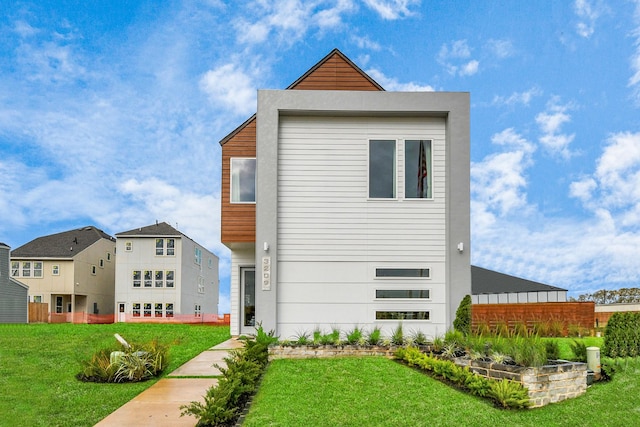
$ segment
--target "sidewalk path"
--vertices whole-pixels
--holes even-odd
[[[180,406],[195,401],[204,402],[203,397],[208,389],[218,383],[215,377],[221,374],[214,364],[224,366],[224,357],[228,356],[228,351],[243,347],[243,342],[234,339],[230,339],[205,351],[186,363],[118,409],[98,423],[95,427],[124,427],[128,426],[145,427],[175,427],[185,426],[193,427],[197,422],[196,418],[189,416],[180,417]]]

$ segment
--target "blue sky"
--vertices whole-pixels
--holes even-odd
[[[323,0],[305,1],[60,1],[49,2],[0,2],[0,240],[15,248],[39,236],[93,224],[111,235],[160,220],[170,223],[221,257],[221,312],[229,312],[229,251],[219,243],[220,149],[218,141],[255,112],[257,88],[284,89],[335,47],[390,91],[466,91],[471,92],[472,264],[570,289],[571,296],[599,289],[640,286],[640,2],[620,0],[534,1]]]

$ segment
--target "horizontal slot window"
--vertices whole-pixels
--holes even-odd
[[[376,290],[376,298],[402,299],[430,299],[430,291],[426,289],[420,290],[413,289],[413,290],[400,289],[398,290]]]
[[[430,278],[430,268],[376,268],[376,277],[381,278]]]
[[[430,311],[376,311],[376,320],[430,320]]]

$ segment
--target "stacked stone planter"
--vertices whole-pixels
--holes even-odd
[[[557,361],[552,364],[539,367],[527,367],[507,365],[491,362],[485,362],[462,357],[452,359],[458,366],[466,366],[472,371],[484,377],[495,379],[510,379],[521,383],[528,389],[532,407],[539,407],[576,397],[586,393],[587,387],[587,365],[583,363],[564,361]],[[288,358],[325,358],[355,356],[381,356],[391,358],[398,347],[340,345],[342,346],[273,346],[269,348],[269,360]],[[425,346],[424,350],[428,352],[429,348]]]
[[[490,362],[475,361],[465,358],[457,358],[453,361],[460,366],[466,366],[472,371],[485,377],[496,379],[509,379],[519,382],[528,389],[532,407],[539,407],[576,397],[586,393],[587,387],[587,365],[583,363],[564,361],[556,361],[552,364],[539,367],[531,367],[513,366]]]

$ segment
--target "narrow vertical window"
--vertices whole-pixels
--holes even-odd
[[[163,287],[164,283],[163,282],[163,271],[161,270],[157,271],[155,271],[155,287]]]
[[[137,287],[137,288],[141,287],[141,271],[139,270],[134,270],[133,273],[132,277],[133,279],[133,287]]]
[[[148,270],[145,270],[144,273],[144,287],[152,287],[152,271]]]
[[[143,306],[143,313],[144,317],[151,317],[151,303],[144,303]]]
[[[165,272],[166,276],[166,287],[169,288],[173,288],[174,286],[174,271],[170,270],[169,270]]]
[[[175,239],[166,239],[166,255],[169,256],[174,256],[175,254]]]
[[[43,263],[39,261],[35,261],[34,264],[34,277],[42,277],[43,275]]]
[[[163,315],[163,304],[161,303],[155,303],[154,305],[155,317],[162,317]]]
[[[133,303],[132,306],[132,311],[133,317],[140,317],[141,311],[141,304],[139,303]]]
[[[427,199],[432,198],[432,145],[431,140],[406,140],[405,145],[405,198],[418,198]]]
[[[369,198],[396,198],[396,142],[393,140],[371,140],[369,143]]]
[[[31,275],[31,262],[23,262],[22,265],[22,276],[25,277],[30,277]]]
[[[59,275],[59,271],[60,271],[59,265],[53,265],[52,268],[52,275],[57,276]]]
[[[131,252],[132,250],[132,243],[131,241],[127,241],[126,243],[125,241],[125,251],[127,252]]]
[[[164,239],[156,239],[156,245],[155,254],[160,256],[164,255]]]
[[[173,317],[174,315],[174,304],[172,303],[166,303],[165,306],[165,313],[166,317]]]
[[[254,203],[256,200],[256,158],[231,158],[231,203]]]
[[[12,261],[11,264],[11,276],[14,277],[18,277],[19,275],[20,267],[20,263],[17,261]]]
[[[92,275],[96,275],[96,267],[97,266],[93,265],[91,267],[91,273]]]

